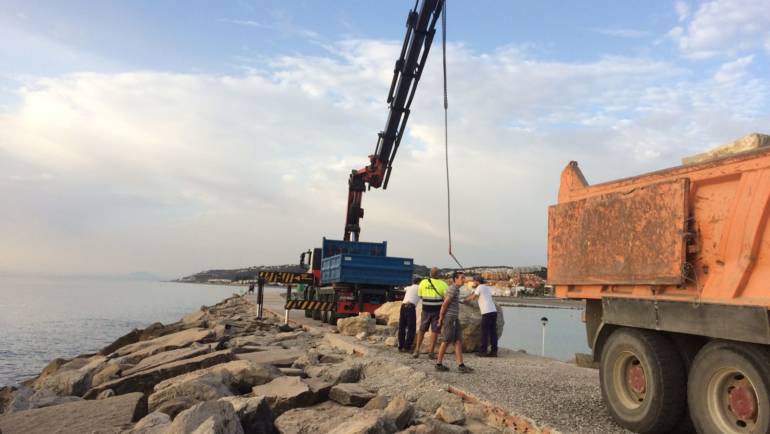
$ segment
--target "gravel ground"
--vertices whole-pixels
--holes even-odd
[[[410,355],[398,352],[395,348],[387,348],[380,344],[370,344],[360,341],[355,341],[377,351],[377,356],[387,358],[426,373],[433,378],[471,393],[480,398],[496,404],[513,414],[528,417],[541,426],[549,426],[563,433],[600,434],[630,433],[612,421],[602,400],[597,370],[584,368],[555,360],[521,353],[501,348],[500,357],[494,359],[477,357],[471,354],[465,354],[465,363],[476,370],[471,374],[457,374],[453,354],[445,358],[445,364],[450,368],[450,372],[436,372],[433,363],[424,353],[419,360],[412,359]],[[291,313],[291,319],[301,324],[330,331],[333,327],[305,318],[298,310]],[[266,307],[279,311],[283,301],[275,297],[266,297]]]
[[[466,353],[464,362],[476,370],[471,374],[457,374],[454,358],[445,358],[445,364],[452,369],[448,372],[436,372],[431,361],[423,354],[419,360],[393,350],[380,352],[383,356],[395,358],[402,363],[429,374],[433,377],[498,405],[514,414],[526,416],[542,426],[549,426],[565,433],[630,433],[612,422],[602,401],[599,385],[598,371],[579,367],[562,362],[503,349],[497,359],[479,358]]]

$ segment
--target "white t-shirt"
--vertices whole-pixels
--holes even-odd
[[[481,314],[496,312],[496,308],[491,295],[492,291],[490,287],[486,285],[480,285],[476,287],[473,293],[479,296],[478,302]]]
[[[418,294],[419,285],[414,284],[405,288],[405,293],[404,297],[403,302],[411,303],[417,305],[420,301]]]

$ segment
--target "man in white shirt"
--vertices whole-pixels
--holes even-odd
[[[497,312],[496,307],[492,298],[492,288],[486,285],[484,279],[480,276],[474,276],[474,280],[477,285],[475,289],[465,300],[465,302],[478,299],[479,308],[482,316],[481,323],[481,345],[478,351],[478,355],[482,357],[497,357],[498,347],[498,337],[496,328]],[[487,354],[487,345],[491,343],[491,349]]]
[[[411,351],[415,336],[416,328],[416,307],[420,300],[418,294],[419,284],[421,280],[419,277],[413,279],[413,284],[405,288],[405,292],[400,311],[398,337],[398,346],[399,352],[406,352]]]

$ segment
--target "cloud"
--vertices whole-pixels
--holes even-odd
[[[590,30],[594,32],[608,36],[629,39],[636,39],[648,37],[652,34],[649,32],[635,29],[625,28],[595,28]]]
[[[18,90],[18,103],[0,112],[0,193],[4,199],[4,211],[0,216],[0,269],[25,271],[118,272],[144,270],[173,275],[209,268],[295,261],[297,253],[319,243],[322,236],[341,237],[349,171],[364,166],[387,116],[385,98],[400,43],[356,39],[327,45],[327,55],[288,55],[269,58],[252,71],[237,75],[190,74],[135,71],[120,73],[84,73],[29,79]],[[590,182],[609,180],[675,164],[679,158],[763,128],[770,118],[767,81],[749,76],[750,59],[724,65],[713,77],[695,80],[691,71],[671,63],[641,58],[605,57],[583,63],[542,60],[512,46],[484,53],[461,45],[449,46],[450,158],[454,207],[453,222],[456,255],[466,264],[528,264],[545,262],[546,210],[556,199],[560,172],[570,159],[579,160]],[[440,57],[432,57],[420,84],[388,191],[372,190],[364,196],[363,240],[388,240],[392,255],[415,257],[419,263],[451,265],[446,252],[446,227],[442,98]]]
[[[688,5],[676,1],[675,6],[681,25],[672,29],[669,34],[684,54],[695,59],[702,59],[720,57],[734,57],[755,49],[763,49],[770,54],[770,0],[713,0],[702,3],[691,16]]]

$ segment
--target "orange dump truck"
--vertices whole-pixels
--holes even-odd
[[[587,300],[584,313],[589,344],[599,365],[602,394],[611,415],[619,424],[635,432],[770,433],[770,224],[770,146],[751,150],[695,163],[597,185],[588,185],[576,162],[569,163],[562,173],[558,203],[549,208],[548,241],[548,283],[554,286],[557,297]]]

